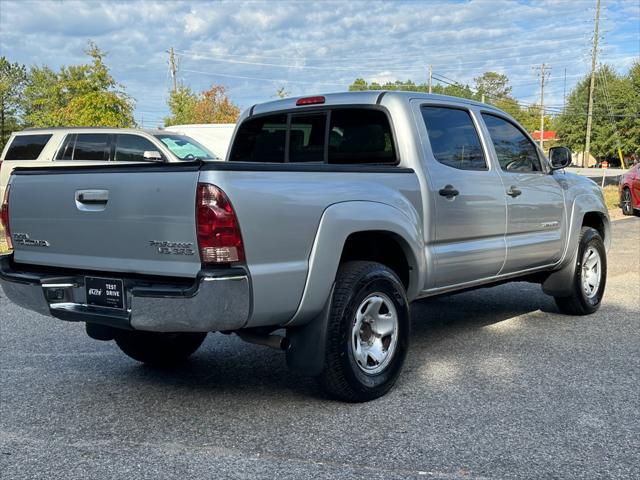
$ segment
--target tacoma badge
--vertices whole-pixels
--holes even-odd
[[[27,246],[44,247],[50,247],[50,243],[45,240],[39,240],[31,239],[28,234],[22,233],[16,233],[12,235],[13,241],[15,245]]]
[[[194,244],[191,242],[177,242],[163,241],[149,240],[149,246],[156,247],[158,254],[177,255],[195,255]]]

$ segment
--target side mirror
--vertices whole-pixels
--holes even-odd
[[[556,170],[565,168],[571,164],[572,158],[572,153],[570,149],[566,147],[558,146],[560,147],[551,147],[549,150],[549,158],[551,165],[552,170]]]
[[[156,151],[144,151],[143,156],[144,160],[157,161],[162,161],[163,158],[160,152]]]

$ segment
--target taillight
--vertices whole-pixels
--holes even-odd
[[[3,200],[2,205],[0,209],[0,223],[1,223],[5,233],[5,237],[9,250],[13,249],[9,220],[9,201],[10,185],[8,185],[5,191]]]
[[[230,201],[221,189],[211,184],[199,183],[197,188],[196,205],[196,226],[201,262],[205,264],[215,264],[241,262],[245,259],[242,239],[236,216]]]

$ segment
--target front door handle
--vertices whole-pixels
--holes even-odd
[[[452,199],[457,196],[459,195],[459,191],[456,189],[451,185],[446,185],[445,187],[439,190],[439,195],[446,197],[448,199]]]
[[[506,191],[507,195],[508,195],[515,198],[516,197],[520,195],[521,195],[522,191],[515,187],[516,186],[511,186],[507,192]]]

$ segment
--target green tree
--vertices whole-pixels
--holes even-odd
[[[10,132],[19,128],[19,115],[24,87],[27,79],[27,74],[25,66],[17,63],[10,63],[4,56],[0,58],[0,152],[4,146]]]
[[[511,115],[530,132],[540,129],[540,107],[536,105],[525,107],[521,106],[518,101],[510,96],[511,89],[507,75],[486,71],[483,75],[474,79],[479,90],[474,91],[470,86],[458,83],[450,83],[446,84],[438,83],[432,85],[432,93],[458,97],[479,101],[482,99],[482,92],[485,92],[485,102],[494,105]],[[362,78],[357,78],[349,87],[349,91],[384,90],[428,92],[429,88],[427,83],[417,84],[410,80],[390,82],[381,85],[375,82],[369,83]],[[545,115],[545,130],[552,130],[552,117]]]
[[[474,78],[476,92],[480,95],[484,94],[491,99],[499,99],[510,98],[512,88],[509,84],[509,80],[506,75],[495,72],[489,71],[478,77]]]
[[[168,103],[171,112],[171,116],[165,118],[165,126],[180,124],[205,123],[235,123],[240,115],[240,109],[228,97],[225,86],[219,85],[215,85],[199,94],[194,93],[189,87],[181,85],[176,91],[171,93]]]
[[[365,80],[361,78],[357,78],[349,87],[349,91],[364,91],[369,90],[369,88],[368,84]]]
[[[591,140],[591,151],[595,157],[617,156],[618,146],[626,156],[640,151],[640,65],[637,61],[626,75],[619,75],[611,66],[603,65],[596,71],[593,110]],[[587,74],[575,87],[568,96],[565,110],[557,119],[558,130],[563,144],[567,145],[575,151],[584,151],[585,144],[589,86],[590,78]]]
[[[24,121],[26,125],[37,127],[68,126],[99,126],[128,127],[134,125],[133,114],[134,102],[126,93],[123,86],[116,82],[104,61],[105,55],[94,43],[90,42],[86,51],[91,60],[90,63],[63,67],[57,72],[46,66],[42,67],[34,66],[30,69],[28,82],[24,92]]]
[[[180,84],[177,89],[171,92],[168,101],[168,105],[171,112],[170,116],[164,119],[165,126],[196,123],[193,118],[194,114],[194,108],[198,100],[198,96],[188,87]]]

